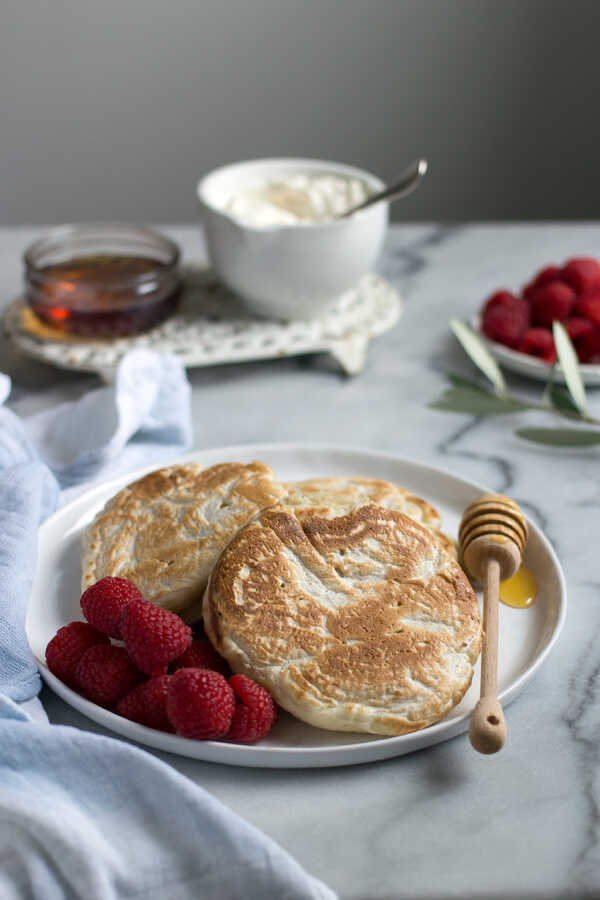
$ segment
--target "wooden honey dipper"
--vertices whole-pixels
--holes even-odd
[[[463,562],[468,574],[483,581],[484,589],[483,634],[480,698],[471,715],[469,734],[472,746],[481,753],[490,754],[497,752],[504,744],[506,737],[506,725],[502,708],[497,698],[498,612],[500,582],[514,575],[520,566],[527,537],[527,526],[522,511],[514,501],[502,494],[484,494],[468,506],[462,517],[459,533],[459,542]]]

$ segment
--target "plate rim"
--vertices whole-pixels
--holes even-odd
[[[426,728],[396,736],[371,737],[368,741],[319,747],[273,747],[212,741],[195,741],[139,725],[91,702],[58,680],[37,655],[31,644],[29,629],[33,593],[38,571],[37,558],[30,598],[26,608],[25,629],[28,646],[43,679],[61,698],[88,718],[115,734],[141,743],[145,746],[205,761],[248,767],[281,768],[326,767],[350,765],[398,756],[441,742],[467,730],[471,711],[466,712],[452,720],[443,719]],[[447,468],[390,452],[361,446],[299,441],[236,444],[195,449],[183,454],[150,464],[91,486],[59,508],[43,522],[38,531],[38,546],[57,520],[75,506],[121,486],[163,466],[195,461],[198,456],[213,453],[251,457],[256,453],[264,455],[270,452],[320,452],[357,455],[405,465],[448,478],[470,491],[489,492],[490,488],[452,473]],[[567,589],[564,571],[551,542],[535,522],[527,519],[527,523],[552,560],[558,577],[559,600],[555,624],[546,645],[536,655],[534,661],[507,687],[497,697],[504,705],[508,705],[534,677],[554,646],[564,627],[567,613]],[[365,745],[373,752],[369,759],[352,759]],[[191,749],[200,746],[209,750],[205,755],[191,754]],[[304,764],[292,761],[293,756],[306,757]],[[113,729],[106,721],[107,716],[120,726]],[[329,759],[341,753],[348,758],[340,760]],[[403,743],[417,744],[402,751]],[[216,750],[224,758],[216,759]],[[264,761],[256,761],[256,757],[265,757]]]

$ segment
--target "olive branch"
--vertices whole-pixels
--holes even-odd
[[[575,350],[565,329],[557,320],[553,324],[553,334],[558,358],[567,388],[555,383],[556,364],[550,367],[548,379],[540,403],[526,401],[509,392],[500,368],[480,337],[466,324],[456,319],[451,319],[450,326],[455,336],[473,363],[487,378],[487,385],[456,374],[448,374],[450,385],[439,399],[429,404],[431,409],[484,416],[508,414],[528,410],[540,410],[577,423],[579,427],[521,428],[514,432],[519,437],[539,444],[567,447],[586,447],[600,443],[600,430],[586,427],[590,425],[600,426],[600,421],[590,416],[585,389]]]

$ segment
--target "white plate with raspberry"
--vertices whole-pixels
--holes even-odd
[[[506,368],[536,380],[547,381],[553,364],[556,360],[556,352],[552,332],[553,321],[558,320],[563,324],[574,346],[584,383],[588,385],[600,385],[600,261],[590,257],[575,257],[560,265],[548,265],[536,272],[532,280],[516,293],[501,288],[487,298],[479,314],[471,323],[498,362]],[[565,383],[561,368],[557,365],[553,376],[555,381]]]
[[[475,316],[471,322],[471,326],[482,339],[492,355],[502,367],[521,375],[538,381],[547,382],[550,374],[551,365],[531,355],[510,348],[498,342],[490,340],[481,330],[481,316]],[[584,384],[588,386],[600,386],[600,364],[588,364],[580,363],[579,367]],[[565,384],[565,382],[561,367],[557,364],[554,370],[553,380],[557,383]]]
[[[309,726],[282,711],[274,728],[263,740],[255,744],[193,740],[137,724],[84,698],[53,675],[46,666],[45,649],[59,628],[75,620],[83,620],[80,604],[80,542],[83,529],[111,496],[144,472],[135,472],[95,487],[55,513],[40,529],[38,561],[26,623],[27,638],[43,678],[62,699],[90,719],[113,732],[147,746],[206,761],[253,767],[293,768],[350,765],[397,756],[449,739],[468,729],[470,713],[478,698],[479,673],[477,665],[473,683],[460,704],[435,725],[406,735],[391,737],[326,731]],[[229,460],[248,462],[258,458],[271,465],[280,480],[296,480],[319,476],[354,475],[380,478],[400,483],[432,503],[442,515],[443,531],[455,539],[464,507],[487,489],[445,471],[379,452],[306,444],[265,444],[212,449],[194,453],[184,458],[208,466]],[[532,522],[524,561],[538,582],[538,599],[529,609],[516,609],[501,605],[500,618],[499,687],[502,704],[510,703],[533,677],[555,643],[566,617],[566,589],[562,568],[548,540]]]

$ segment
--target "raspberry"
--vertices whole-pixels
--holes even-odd
[[[109,638],[88,623],[76,621],[60,628],[48,644],[46,648],[46,662],[51,672],[64,683],[73,688],[77,689],[76,667],[84,653],[92,646],[109,643]]]
[[[597,328],[593,335],[582,338],[577,351],[580,362],[590,364],[600,364],[600,333]]]
[[[574,316],[568,319],[564,324],[565,329],[573,343],[581,337],[595,331],[594,325],[595,324],[588,319]]]
[[[121,638],[119,623],[122,612],[125,607],[132,599],[142,599],[141,593],[135,585],[125,579],[106,576],[85,590],[81,598],[80,602],[84,615],[88,622],[101,631],[110,636],[117,639]]]
[[[183,668],[195,668],[215,670],[227,678],[231,675],[231,670],[229,665],[225,659],[215,650],[208,640],[195,640],[184,652],[184,653],[173,662],[171,667],[173,671]]]
[[[554,363],[557,357],[552,334],[549,330],[542,328],[532,328],[527,331],[523,337],[518,347],[518,350],[529,355],[535,356],[548,363]]]
[[[551,327],[554,320],[564,321],[569,315],[576,299],[575,293],[570,286],[560,281],[555,281],[538,289],[532,297],[531,305],[532,309],[532,321],[534,325]]]
[[[119,701],[116,710],[117,714],[148,727],[160,730],[172,732],[173,728],[167,716],[167,697],[168,687],[171,677],[170,675],[159,675],[137,685]]]
[[[568,284],[580,295],[600,285],[600,265],[594,258],[575,258],[570,260],[564,265],[560,276],[563,281]]]
[[[561,269],[557,266],[553,265],[549,265],[538,272],[533,281],[526,285],[523,291],[523,296],[529,300],[531,300],[535,292],[541,287],[560,278],[561,274]]]
[[[565,323],[566,330],[575,348],[579,361],[584,363],[592,361],[600,352],[600,329],[593,324],[589,319],[573,317]]]
[[[219,738],[226,734],[230,727],[235,707],[235,696],[233,690],[222,675],[216,672],[204,669],[187,668],[178,670],[171,678],[168,689],[167,704],[167,714],[177,733],[185,737],[199,740]]]
[[[79,686],[86,697],[100,706],[109,707],[115,706],[121,698],[135,686],[143,676],[129,657],[125,648],[109,644],[91,647],[83,654],[76,668],[76,676]]]
[[[596,291],[584,295],[576,301],[573,311],[575,316],[590,320],[590,321],[600,326],[600,291]]]
[[[157,675],[164,674],[169,663],[180,655],[192,642],[192,631],[176,614],[163,609],[144,599],[132,600],[122,612],[120,623],[121,633],[129,654],[137,666],[148,675]]]
[[[256,742],[266,736],[277,720],[277,706],[268,691],[247,676],[239,674],[231,677],[228,682],[236,696],[236,704],[230,729],[225,736],[227,740],[244,743]]]
[[[507,290],[499,290],[490,296],[486,302],[484,308],[484,314],[487,310],[496,306],[511,305],[516,301],[519,303],[519,298]]]
[[[527,302],[514,296],[509,300],[510,294],[503,301],[490,305],[493,297],[489,300],[483,314],[481,327],[484,334],[490,339],[515,348],[529,325],[529,308]]]

